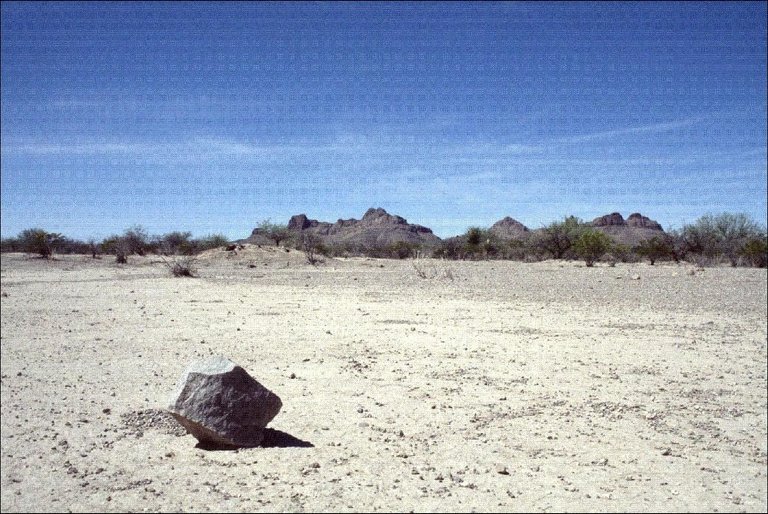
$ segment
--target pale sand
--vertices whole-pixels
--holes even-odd
[[[2,511],[369,511],[766,511],[766,465],[766,269],[718,268],[688,274],[693,266],[633,264],[587,268],[576,262],[430,262],[437,272],[451,271],[454,278],[419,279],[410,260],[329,260],[316,268],[302,263],[301,253],[251,249],[233,258],[215,252],[203,258],[199,278],[173,278],[155,258],[136,258],[121,268],[111,258],[63,257],[51,263],[14,254],[2,255]],[[270,425],[283,447],[209,452],[162,425],[138,427],[135,412],[165,407],[181,373],[192,360],[218,353],[231,358],[283,399],[283,409]]]

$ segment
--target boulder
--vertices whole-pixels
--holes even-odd
[[[189,365],[181,377],[171,400],[168,410],[181,425],[201,443],[237,447],[254,447],[260,444],[264,436],[264,428],[278,413],[283,405],[280,398],[251,377],[244,369],[225,357],[217,356],[206,360],[196,361]]]

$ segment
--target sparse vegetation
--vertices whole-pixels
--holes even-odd
[[[587,267],[592,267],[596,261],[600,259],[611,247],[612,241],[605,233],[592,229],[584,229],[581,233],[577,240],[573,243],[573,247],[577,255],[583,259]]]
[[[763,234],[750,238],[743,246],[740,251],[740,253],[747,261],[751,266],[764,268],[768,267],[768,237],[765,232]]]
[[[56,248],[64,239],[62,235],[58,233],[50,233],[42,229],[36,228],[24,230],[18,237],[21,249],[27,253],[39,255],[41,258],[50,259],[53,255]]]
[[[584,258],[589,267],[602,258],[608,263],[632,262],[647,258],[652,266],[659,260],[673,259],[677,262],[687,260],[702,266],[718,265],[727,261],[733,266],[741,265],[763,267],[768,265],[768,238],[765,227],[759,225],[744,214],[723,213],[716,215],[706,214],[692,224],[636,242],[631,240],[633,247],[614,241],[609,235],[584,223],[576,216],[570,216],[516,239],[502,240],[487,228],[471,227],[462,235],[443,240],[435,246],[422,246],[406,241],[398,241],[383,246],[357,241],[334,242],[326,244],[318,235],[304,232],[297,237],[283,225],[274,224],[265,219],[258,230],[277,245],[302,250],[311,264],[316,264],[320,255],[332,257],[360,256],[403,259],[426,256],[442,259],[501,259],[535,262],[548,258],[561,259]],[[133,225],[119,235],[112,235],[99,242],[93,237],[83,242],[37,228],[24,230],[18,236],[1,239],[0,248],[1,252],[25,252],[49,259],[55,254],[84,254],[96,259],[102,254],[114,255],[116,262],[126,264],[131,255],[179,255],[194,256],[204,251],[229,245],[228,238],[218,233],[195,239],[190,231],[174,231],[161,235],[151,235],[140,225]],[[610,246],[598,256],[594,256],[604,245],[606,238]],[[606,237],[593,235],[596,230]],[[577,244],[584,234],[588,234],[581,242]]]
[[[174,277],[196,277],[197,275],[196,257],[189,255],[175,255],[173,256],[161,256],[163,262],[168,268]]]
[[[454,280],[453,272],[451,268],[445,265],[439,266],[433,261],[426,262],[428,261],[425,259],[414,259],[412,262],[412,266],[417,276],[422,279],[439,279]]]
[[[634,248],[634,252],[641,257],[649,258],[650,265],[654,265],[657,260],[674,257],[675,253],[674,243],[671,237],[667,236],[655,236],[653,237],[642,241]]]
[[[317,256],[323,248],[320,238],[316,235],[311,233],[301,233],[301,249],[303,252],[308,263],[315,266],[319,261]]]
[[[270,219],[266,219],[260,224],[259,228],[264,235],[273,241],[274,241],[276,246],[280,246],[280,241],[285,241],[291,238],[291,231],[289,231],[287,225],[271,223]]]
[[[584,229],[583,221],[573,215],[565,218],[562,222],[555,222],[545,227],[542,231],[537,233],[532,236],[532,242],[533,246],[543,251],[548,253],[555,259],[562,259],[569,255],[575,243],[579,238]]]
[[[761,227],[745,214],[722,213],[717,215],[708,214],[701,217],[693,224],[684,226],[676,235],[678,253],[686,258],[689,254],[694,254],[694,260],[701,264],[718,262],[722,258],[727,259],[733,267],[738,265],[740,257],[744,256],[745,247],[749,246],[750,252],[759,251],[759,243],[750,243],[754,241],[760,241],[764,236],[766,227]],[[759,258],[755,262],[760,262]]]

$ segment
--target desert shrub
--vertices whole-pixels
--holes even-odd
[[[570,258],[574,255],[574,246],[585,228],[581,220],[573,215],[565,218],[562,222],[554,222],[532,236],[532,244],[541,251],[547,253],[556,259]]]
[[[520,261],[525,261],[528,256],[535,253],[526,240],[518,239],[512,239],[503,244],[500,245],[499,256],[504,259]]]
[[[470,227],[467,231],[465,235],[466,239],[466,244],[471,247],[478,247],[483,240],[484,232],[481,228],[477,227]]]
[[[204,251],[208,250],[227,246],[230,243],[227,237],[221,234],[211,234],[200,239],[193,241],[194,244],[198,251]]]
[[[300,241],[301,247],[306,259],[309,264],[314,265],[319,262],[318,256],[324,248],[320,239],[317,235],[310,233],[302,233]]]
[[[18,238],[14,237],[7,238],[2,238],[0,241],[0,253],[15,252],[19,252],[23,251],[22,243]]]
[[[437,279],[454,280],[453,270],[443,262],[439,265],[435,262],[428,262],[424,259],[415,259],[411,261],[415,274],[422,279]]]
[[[596,261],[602,257],[611,247],[612,243],[611,239],[605,233],[592,229],[585,229],[573,244],[573,249],[578,256],[584,259],[586,266],[592,267]]]
[[[456,260],[462,258],[463,252],[463,245],[456,238],[453,238],[442,241],[433,251],[433,257]]]
[[[746,241],[739,252],[751,266],[764,268],[768,266],[768,237],[765,233],[759,236],[753,237]]]
[[[633,263],[638,261],[639,259],[638,255],[633,251],[631,247],[625,244],[619,243],[614,242],[609,251],[611,256],[615,261],[625,263]]]
[[[638,255],[649,259],[651,265],[654,265],[656,260],[672,258],[675,254],[675,248],[673,239],[668,236],[655,236],[642,241],[632,249]]]
[[[190,255],[196,252],[197,249],[194,240],[193,242],[191,232],[183,232],[176,231],[165,234],[156,239],[156,245],[161,253],[165,255]]]
[[[280,243],[291,238],[292,234],[287,225],[271,223],[270,219],[265,219],[259,226],[260,232],[273,241],[274,241],[276,246],[280,246]]]
[[[124,236],[113,235],[104,239],[101,244],[101,247],[104,252],[108,254],[115,255],[115,259],[118,264],[124,264],[128,262],[128,257],[131,253],[131,244]]]
[[[55,249],[64,239],[62,235],[58,233],[50,233],[42,229],[36,228],[31,229],[27,229],[21,232],[18,237],[22,250],[28,253],[36,254],[45,259],[50,259],[53,255]]]
[[[91,253],[92,258],[95,259],[100,258],[99,254],[101,250],[101,245],[96,242],[95,238],[92,237],[87,241],[89,253]]]
[[[726,257],[732,266],[737,265],[743,249],[751,240],[760,238],[765,230],[745,214],[722,213],[717,215],[708,214],[701,217],[693,224],[684,226],[678,236],[678,245],[683,255],[696,254],[705,257],[714,262],[718,261],[718,257]]]
[[[196,277],[197,273],[196,257],[191,255],[174,255],[170,256],[161,256],[164,263],[174,277]]]
[[[386,252],[389,257],[400,259],[406,259],[414,256],[419,249],[419,245],[405,241],[398,241],[388,246]]]
[[[144,256],[151,249],[150,240],[148,233],[141,225],[135,225],[125,230],[122,238],[127,246],[127,255],[134,254]]]
[[[488,259],[498,256],[502,246],[496,237],[489,230],[478,227],[470,227],[461,238],[464,242],[463,246],[461,249],[459,258],[479,259],[482,258]]]

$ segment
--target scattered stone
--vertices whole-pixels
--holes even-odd
[[[496,473],[504,475],[509,475],[509,472],[507,467],[503,465],[500,464],[495,467]]]
[[[280,411],[282,403],[279,397],[259,383],[242,368],[225,357],[218,355],[207,360],[193,362],[184,372],[175,391],[168,409],[173,416],[191,434],[202,443],[234,447],[251,447],[258,446],[264,438],[264,428]]]
[[[672,454],[672,450],[669,448],[665,448],[661,453],[661,455],[665,456],[669,456]]]
[[[170,412],[159,409],[145,409],[147,410],[134,411],[119,415],[121,420],[130,433],[136,434],[148,430],[157,430],[166,434],[181,437],[187,435],[187,430],[178,424]]]
[[[636,274],[634,275],[632,275],[631,279],[634,280],[639,280],[641,279],[640,275]]]

